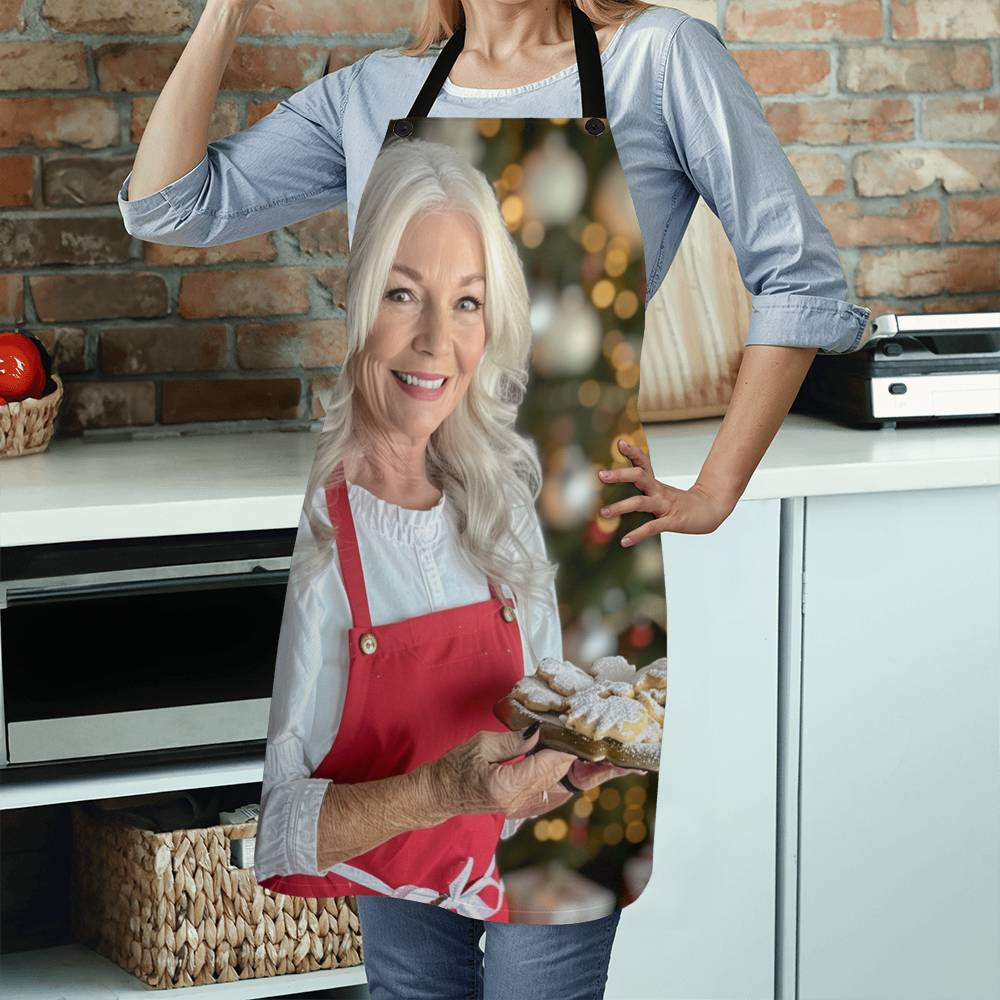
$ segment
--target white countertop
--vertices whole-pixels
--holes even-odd
[[[213,433],[114,441],[91,438],[55,439],[44,453],[0,460],[0,546],[296,526],[318,439],[317,432]],[[1000,484],[1000,425],[986,421],[874,430],[853,430],[816,417],[790,413],[765,455],[742,498],[749,499]],[[652,462],[660,480],[682,489],[695,481],[722,419],[718,417],[683,422],[650,424],[646,427]]]

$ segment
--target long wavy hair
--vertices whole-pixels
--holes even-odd
[[[505,583],[514,593],[523,627],[529,623],[533,599],[543,602],[559,566],[524,544],[516,524],[525,515],[531,516],[542,485],[541,465],[534,440],[515,431],[514,424],[528,385],[532,333],[529,316],[529,298],[521,261],[488,178],[449,145],[416,138],[390,140],[374,161],[361,199],[347,271],[347,351],[331,396],[308,484],[304,508],[315,542],[312,552],[303,554],[300,570],[308,574],[333,559],[336,524],[331,529],[315,508],[325,502],[325,487],[343,484],[342,459],[349,454],[364,454],[369,435],[364,423],[366,407],[356,407],[356,372],[360,354],[376,320],[402,236],[410,220],[422,213],[461,211],[471,218],[481,235],[485,261],[485,351],[458,405],[430,436],[425,454],[429,480],[445,493],[457,522],[458,542],[467,559],[498,587]],[[531,653],[530,629],[525,628]]]
[[[427,0],[420,22],[415,31],[413,44],[400,49],[400,54],[408,56],[421,55],[434,44],[447,40],[454,31],[460,20],[462,12],[461,0]],[[620,24],[657,5],[637,0],[576,0],[575,4],[589,18],[596,28],[611,24]],[[574,0],[561,0],[566,6],[570,6]]]

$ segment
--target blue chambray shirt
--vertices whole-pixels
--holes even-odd
[[[764,116],[758,100],[714,25],[669,7],[649,9],[621,26],[602,52],[608,119],[640,224],[647,272],[647,301],[655,294],[678,248],[699,195],[718,216],[735,251],[741,276],[753,299],[747,343],[818,348],[824,354],[858,349],[871,311],[848,301],[847,283],[833,239]],[[134,202],[127,199],[130,173],[119,190],[118,203],[128,233],[162,245],[203,246],[227,243],[281,228],[346,202],[350,240],[360,196],[390,119],[406,116],[438,50],[408,58],[391,49],[381,49],[302,88],[248,129],[210,143],[202,160],[181,178]],[[460,87],[446,81],[430,112],[432,117],[580,117],[579,74],[575,63],[542,80],[519,87],[487,90]]]

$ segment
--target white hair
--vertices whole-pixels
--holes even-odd
[[[426,454],[427,477],[443,492],[457,517],[458,543],[468,560],[496,585],[505,584],[513,591],[529,649],[534,656],[528,625],[532,599],[544,603],[558,566],[524,545],[515,528],[518,508],[530,506],[530,517],[542,485],[542,472],[535,442],[513,429],[527,387],[532,336],[529,315],[529,298],[520,257],[502,217],[494,190],[485,176],[448,145],[417,138],[391,140],[375,160],[361,200],[347,271],[347,354],[332,393],[306,493],[305,509],[316,545],[313,566],[333,558],[333,533],[311,506],[314,496],[324,503],[325,485],[337,485],[338,466],[344,456],[365,446],[364,430],[354,406],[356,361],[375,322],[403,232],[414,215],[430,211],[461,211],[470,217],[481,235],[485,261],[485,351],[460,402],[429,438]]]

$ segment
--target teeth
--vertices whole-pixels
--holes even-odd
[[[441,378],[432,380],[421,379],[408,373],[402,372],[394,372],[394,375],[402,381],[409,384],[432,389],[438,388],[443,385],[445,378]]]

